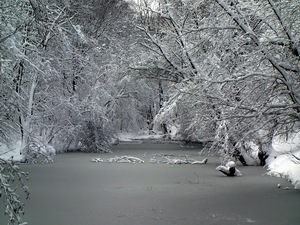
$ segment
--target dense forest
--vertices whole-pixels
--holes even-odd
[[[117,132],[137,132],[143,130],[165,134],[165,138],[210,143],[208,152],[218,151],[225,159],[230,156],[238,157],[243,161],[246,155],[251,155],[251,146],[258,146],[262,164],[273,139],[278,136],[286,138],[299,131],[300,105],[299,55],[300,19],[298,1],[261,0],[198,0],[127,1],[117,0],[54,0],[3,0],[0,4],[1,27],[0,46],[1,99],[0,120],[0,142],[8,146],[19,142],[21,153],[28,162],[40,157],[50,160],[53,153],[74,149],[91,152],[108,151]]]

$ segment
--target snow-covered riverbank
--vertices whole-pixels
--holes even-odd
[[[279,177],[283,177],[290,181],[296,189],[300,189],[300,133],[291,138],[288,142],[280,140],[275,140],[273,143],[273,150],[268,160],[268,165],[269,175]]]

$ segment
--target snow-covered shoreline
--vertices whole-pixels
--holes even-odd
[[[159,141],[163,139],[163,135],[151,134],[150,134],[146,132],[141,132],[143,133],[121,133],[117,134],[118,143],[119,142],[121,142],[128,143],[152,140],[154,140]]]
[[[181,141],[169,139],[165,137],[165,135],[160,134],[150,133],[147,131],[142,131],[144,132],[136,133],[121,133],[117,134],[117,143],[159,143],[181,143]]]
[[[273,150],[267,162],[268,167],[267,168],[269,172],[267,174],[271,176],[282,177],[288,180],[292,183],[295,188],[300,190],[300,161],[296,159],[300,157],[300,134],[298,133],[292,138],[288,141],[276,140],[273,141]]]

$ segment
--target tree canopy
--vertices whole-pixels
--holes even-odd
[[[274,136],[291,134],[299,131],[300,90],[299,79],[299,4],[295,1],[237,1],[227,0],[191,1],[187,0],[137,1],[112,0],[108,1],[68,1],[28,0],[10,1],[1,1],[1,35],[0,40],[1,56],[1,119],[0,142],[9,145],[18,139],[24,160],[35,161],[39,154],[41,160],[51,161],[53,147],[57,152],[73,149],[88,151],[108,151],[115,132],[151,129],[176,139],[212,143],[211,150],[220,149],[228,156],[240,156],[248,151],[248,143],[252,142],[259,147],[262,154],[266,154]]]

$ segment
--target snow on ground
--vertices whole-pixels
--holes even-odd
[[[38,157],[40,161],[40,159],[43,158],[42,161],[47,162],[52,162],[54,156],[55,156],[56,152],[52,145],[44,145],[42,144],[44,143],[36,141],[36,142],[30,144],[29,146],[31,153],[28,158],[32,157],[31,158],[30,160],[33,164],[34,163],[38,162]],[[21,141],[15,141],[10,144],[6,144],[0,143],[0,158],[6,160],[11,160],[15,162],[24,162],[25,160],[25,156],[20,154],[21,145]]]
[[[142,131],[144,132],[134,133],[119,133],[118,136],[118,141],[121,142],[129,142],[129,143],[141,141],[158,141],[162,140],[164,136],[163,135],[155,134],[149,134],[149,131]],[[10,160],[12,156],[15,162],[16,161],[20,161],[23,159],[20,153],[21,142],[16,140],[15,144],[13,144],[9,146],[5,144],[0,143],[0,158],[8,160],[9,158]],[[55,150],[53,150],[53,154],[55,154]],[[49,149],[52,146],[48,146]]]
[[[289,180],[293,185],[296,189],[300,189],[300,160],[298,160],[300,157],[300,133],[297,134],[287,142],[278,139],[273,141],[273,150],[268,160],[268,165],[269,175],[279,177],[283,177]]]
[[[120,133],[117,135],[120,142],[134,142],[139,141],[154,140],[158,140],[156,141],[162,140],[164,136],[159,134],[150,134],[149,131],[142,131],[144,132],[134,133]]]

